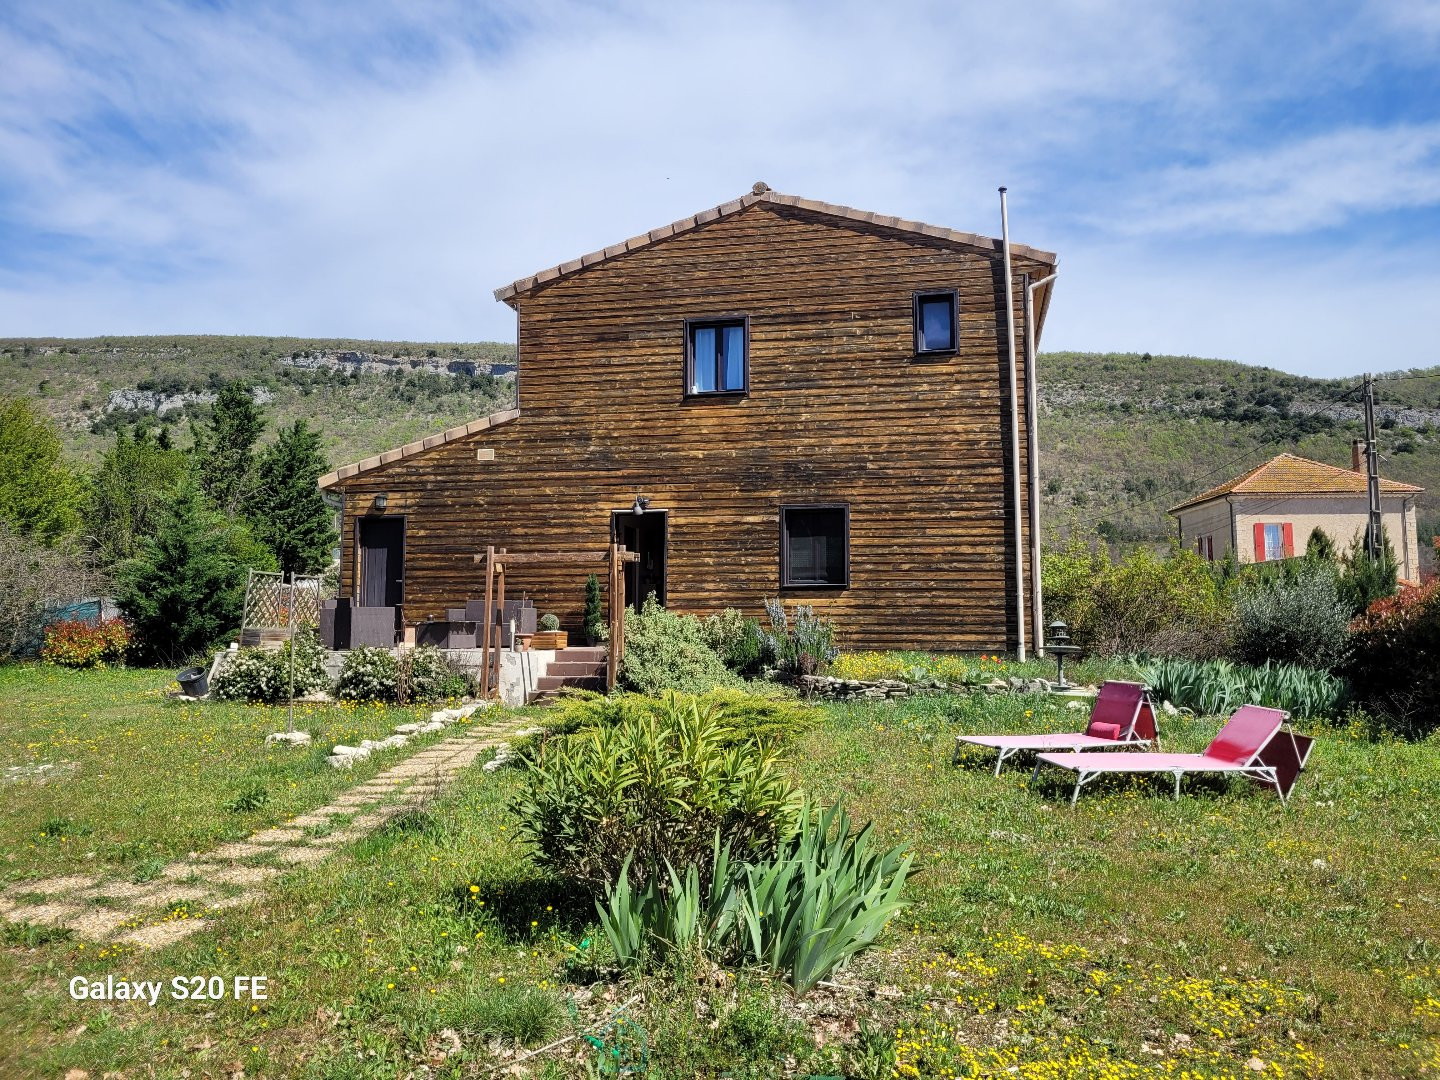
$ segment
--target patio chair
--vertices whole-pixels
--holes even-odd
[[[999,776],[1005,762],[1011,757],[1022,752],[1098,750],[1159,746],[1154,705],[1144,684],[1108,680],[1102,685],[1093,706],[1086,731],[1024,735],[958,735],[952,764],[958,762],[963,743],[998,750],[994,775]]]
[[[1075,805],[1082,786],[1105,774],[1171,773],[1175,781],[1175,798],[1179,799],[1181,780],[1186,774],[1243,775],[1274,789],[1284,803],[1311,751],[1314,740],[1286,729],[1287,711],[1245,704],[1234,713],[1201,754],[1182,754],[1150,752],[1117,755],[1086,753],[1042,753],[1036,758],[1035,777],[1043,764],[1075,772],[1076,781],[1070,804]]]

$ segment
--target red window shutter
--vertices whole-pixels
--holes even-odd
[[[1293,527],[1292,523],[1284,523],[1282,527],[1283,533],[1283,546],[1285,559],[1294,557],[1294,546]]]
[[[1264,562],[1266,557],[1265,552],[1265,527],[1263,523],[1258,522],[1253,525],[1254,549],[1256,562]]]

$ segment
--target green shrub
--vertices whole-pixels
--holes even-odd
[[[671,612],[660,605],[653,594],[647,597],[639,611],[629,607],[625,614],[625,653],[620,666],[619,681],[623,688],[654,696],[668,690],[694,694],[720,687],[739,685],[740,680],[728,668],[707,642],[701,621],[695,617]]]
[[[1083,540],[1074,540],[1060,552],[1046,552],[1041,563],[1047,617],[1066,621],[1073,639],[1095,652],[1107,655],[1142,653],[1207,658],[1227,651],[1232,606],[1227,591],[1205,560],[1174,545],[1164,559],[1141,547],[1116,564],[1103,547],[1092,551]]]
[[[674,954],[756,963],[788,978],[798,992],[808,991],[859,952],[873,944],[891,917],[906,905],[899,899],[913,861],[902,845],[884,851],[872,850],[873,824],[852,833],[848,815],[839,803],[817,814],[807,804],[801,810],[797,834],[769,854],[747,862],[734,859],[728,844],[715,837],[706,866],[689,865],[682,873],[669,863],[638,890],[630,885],[630,860],[623,862],[618,880],[596,904],[601,924],[622,966],[636,966],[648,959],[663,960]]]
[[[745,677],[753,677],[759,674],[767,658],[773,664],[774,656],[766,654],[764,633],[757,621],[732,608],[728,608],[701,621],[702,633],[707,644],[722,660],[729,669]]]
[[[794,830],[800,795],[770,745],[754,740],[737,743],[714,705],[701,709],[694,699],[669,695],[662,710],[636,709],[626,712],[614,726],[591,728],[547,744],[537,761],[530,762],[512,808],[520,820],[519,834],[533,847],[538,860],[560,875],[601,890],[617,882],[627,858],[632,859],[631,878],[643,886],[667,863],[681,870],[706,861],[717,829],[730,850],[747,857],[767,853]]]
[[[344,700],[367,702],[393,702],[396,698],[399,679],[399,664],[393,652],[379,647],[360,646],[351,650],[345,658],[337,688],[337,696]]]
[[[1255,666],[1270,661],[1333,670],[1343,662],[1349,650],[1348,626],[1352,612],[1339,595],[1337,575],[1332,563],[1308,558],[1286,561],[1287,573],[1266,580],[1242,578],[1236,594],[1234,628],[1235,657]]]
[[[288,700],[291,684],[290,659],[291,642],[286,642],[279,650],[243,649],[224,661],[211,686],[211,692],[219,699],[272,704]],[[331,684],[324,670],[325,651],[316,633],[310,629],[296,632],[293,640],[295,653],[293,680],[294,695],[298,697],[319,690],[328,690]]]
[[[780,673],[791,678],[814,674],[825,669],[838,654],[834,639],[834,627],[828,620],[816,615],[811,605],[799,605],[795,606],[793,622],[789,617],[782,602],[776,599],[766,601],[765,605],[771,628],[766,635],[767,648],[774,654]]]
[[[1268,663],[1258,667],[1249,667],[1221,659],[1197,661],[1174,657],[1138,661],[1139,675],[1161,698],[1204,715],[1227,715],[1245,703],[1286,710],[1296,717],[1334,717],[1347,701],[1348,689],[1344,680],[1326,672],[1296,665]]]
[[[719,688],[689,699],[704,713],[712,714],[722,723],[731,742],[761,739],[777,742],[791,737],[817,722],[820,714],[814,707],[778,690],[760,691],[731,688]],[[670,697],[650,696],[627,692],[619,692],[606,695],[596,692],[583,691],[565,695],[551,712],[551,725],[563,734],[589,729],[614,727],[638,717],[663,717],[672,706]]]
[[[401,703],[432,703],[463,696],[469,691],[469,684],[466,678],[453,669],[442,652],[431,646],[420,646],[401,655],[398,661],[398,677],[395,698]]]
[[[336,693],[344,700],[407,704],[436,702],[465,695],[469,689],[468,681],[453,669],[441,651],[431,646],[423,646],[398,654],[384,648],[360,646],[350,651],[345,660]]]
[[[560,621],[557,615],[547,613],[540,616],[538,620],[538,629],[548,632],[554,632],[560,630]]]
[[[1385,730],[1408,738],[1423,737],[1440,728],[1440,578],[1421,585],[1404,587],[1397,595],[1377,600],[1352,625],[1353,656],[1346,668],[1358,699]]]
[[[1387,535],[1382,532],[1383,548],[1379,558],[1373,561],[1367,556],[1361,536],[1357,536],[1351,548],[1340,561],[1341,571],[1339,586],[1342,598],[1348,602],[1352,615],[1364,613],[1377,601],[1395,595],[1398,583],[1398,567],[1392,546]]]

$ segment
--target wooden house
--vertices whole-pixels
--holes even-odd
[[[761,617],[766,597],[811,604],[832,619],[846,647],[1005,650],[1017,642],[1021,590],[1016,588],[1015,520],[1029,509],[1025,461],[1012,462],[1004,261],[998,240],[775,193],[759,183],[742,198],[507,285],[494,294],[518,312],[517,407],[338,469],[319,483],[343,497],[341,590],[358,602],[400,604],[407,624],[434,618],[484,593],[484,573],[473,558],[491,544],[515,552],[596,550],[618,540],[641,558],[625,570],[629,597],[651,593],[676,610],[704,615],[731,606]],[[511,570],[507,587],[578,630],[583,606],[583,568],[530,566]],[[1034,327],[1025,325],[1025,284],[1053,275],[1055,255],[1011,244],[1014,329],[1022,359],[1030,333],[1038,338],[1053,285],[1034,289]],[[1024,405],[1016,438],[1025,455]],[[1014,374],[1023,401],[1023,358]]]

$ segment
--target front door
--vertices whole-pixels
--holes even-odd
[[[358,529],[359,563],[359,605],[367,607],[399,607],[403,601],[404,559],[404,519],[397,517],[361,518]]]
[[[639,608],[652,591],[662,605],[666,602],[666,566],[668,523],[668,512],[647,510],[643,515],[630,512],[615,512],[612,517],[612,534],[614,541],[639,556],[638,562],[626,563],[624,568],[627,603]]]

